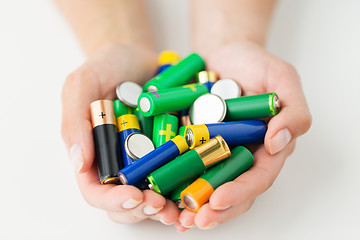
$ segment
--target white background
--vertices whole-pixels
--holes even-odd
[[[251,210],[234,220],[209,231],[204,231],[193,229],[184,235],[178,234],[174,228],[150,221],[132,225],[119,225],[109,221],[105,213],[87,205],[77,189],[72,168],[60,136],[61,112],[61,88],[66,75],[82,63],[85,59],[70,29],[50,0],[26,1],[12,0],[0,2],[0,152],[1,156],[0,179],[0,239],[185,239],[304,239],[360,239],[360,153],[359,127],[360,109],[360,2],[355,0],[305,0],[281,1],[275,13],[270,32],[268,47],[269,51],[295,65],[301,75],[304,89],[313,117],[313,124],[309,133],[299,139],[295,152],[287,161],[275,184],[266,192],[258,198]],[[159,50],[168,49],[178,50],[183,56],[190,52],[186,1],[147,0],[158,43]]]

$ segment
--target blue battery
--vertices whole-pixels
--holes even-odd
[[[201,71],[200,73],[199,71],[197,78],[199,83],[200,83],[207,87],[210,92],[212,87],[218,79],[218,75],[215,72],[211,71]]]
[[[122,115],[116,119],[116,122],[118,130],[118,137],[120,142],[122,155],[123,157],[123,166],[125,167],[130,165],[134,163],[135,161],[126,153],[125,146],[125,141],[128,136],[133,133],[139,133],[140,129],[139,122],[136,116],[132,114],[124,114],[126,115]]]
[[[162,72],[168,68],[172,66],[172,64],[163,64],[165,65],[161,65],[158,69],[157,75],[158,74]]]
[[[150,173],[172,160],[183,153],[188,150],[188,146],[184,138],[178,135],[160,146],[136,161],[131,165],[129,165],[120,170],[118,175],[122,184],[127,185],[137,185],[141,181]]]
[[[246,120],[242,121],[237,121],[217,123],[212,124],[192,125],[187,126],[185,130],[185,137],[190,149],[205,143],[210,139],[218,135],[222,136],[229,146],[236,146],[248,144],[259,143],[263,143],[266,133],[267,127],[264,121],[258,120]]]

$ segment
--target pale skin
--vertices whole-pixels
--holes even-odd
[[[105,1],[93,0],[55,0],[59,7],[71,24],[89,60],[68,76],[63,89],[63,115],[62,134],[75,169],[76,178],[82,195],[89,204],[97,208],[105,210],[113,221],[121,223],[134,223],[149,218],[160,221],[165,224],[174,224],[179,233],[195,226],[201,229],[209,229],[237,217],[248,210],[254,202],[256,197],[268,189],[276,179],[286,159],[293,151],[297,137],[305,133],[311,126],[311,116],[302,89],[300,79],[294,67],[267,52],[264,48],[268,26],[274,4],[273,0],[191,0],[193,34],[192,36],[193,50],[205,57],[207,69],[216,71],[220,77],[235,79],[241,87],[244,95],[250,95],[276,91],[282,102],[282,111],[270,120],[264,143],[254,152],[255,164],[251,169],[234,180],[221,186],[215,190],[208,203],[201,207],[199,213],[193,213],[187,210],[180,211],[172,202],[150,190],[141,191],[131,186],[100,185],[94,157],[94,148],[89,107],[91,102],[100,99],[115,99],[115,86],[124,81],[134,81],[142,84],[154,75],[157,67],[156,62],[157,54],[154,47],[143,0],[109,0]],[[75,111],[77,117],[72,117]]]

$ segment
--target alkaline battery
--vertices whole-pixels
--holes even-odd
[[[178,117],[176,116],[177,112],[173,112],[171,113],[161,114],[154,117],[153,134],[153,142],[156,148],[157,147],[158,147],[164,143],[175,137],[178,129]]]
[[[126,152],[125,145],[125,141],[128,136],[133,133],[140,133],[140,130],[139,123],[136,116],[132,114],[126,114],[117,118],[116,121],[117,126],[118,130],[118,136],[120,144],[122,154],[123,162],[123,166],[125,167],[134,163],[134,159],[131,158]]]
[[[213,71],[202,71],[198,73],[197,78],[199,83],[205,85],[208,89],[210,91],[215,83],[218,79],[218,78],[217,74]]]
[[[182,184],[176,188],[168,194],[167,193],[167,198],[174,202],[176,206],[180,209],[184,209],[185,207],[181,200],[181,196],[180,196],[182,191],[187,188],[190,184],[194,182],[197,178],[194,178],[188,181],[183,184]]]
[[[208,93],[208,89],[204,86],[200,84],[189,84],[179,87],[171,88],[158,91],[154,92],[150,92],[142,93],[139,98],[138,102],[138,106],[142,114],[147,117],[170,112],[182,110],[190,107],[193,102],[200,96],[204,94]]]
[[[181,199],[186,208],[193,212],[198,212],[201,206],[209,200],[211,195],[217,187],[225,183],[233,180],[241,174],[249,169],[253,165],[254,161],[253,157],[250,151],[244,147],[238,146],[231,151],[231,157],[209,169],[206,173],[203,174],[195,181],[189,186],[181,192]]]
[[[279,99],[277,93],[266,93],[266,94],[238,97],[240,98],[229,99],[225,100],[227,108],[227,112],[225,120],[228,121],[242,120],[260,118],[276,116],[279,112],[281,107]]]
[[[123,167],[121,156],[117,151],[118,147],[118,143],[116,135],[116,130],[115,121],[113,101],[109,100],[99,100],[91,103],[90,107],[95,149],[96,159],[100,181],[101,184],[115,183],[119,183],[119,180],[117,176],[117,172]]]
[[[124,143],[124,147],[127,155],[134,161],[136,161],[155,149],[155,147],[152,141],[147,136],[143,134],[138,132],[134,132],[127,136]]]
[[[266,124],[261,120],[245,120],[241,121],[237,121],[217,123],[213,124],[191,125],[187,126],[185,130],[186,137],[185,137],[190,149],[200,145],[206,142],[210,139],[218,135],[221,135],[229,146],[236,146],[248,144],[258,143],[262,143],[264,140],[267,128]]]
[[[122,115],[129,114],[133,114],[133,109],[125,105],[118,99],[117,99],[113,101],[114,109],[115,119],[116,119]]]
[[[141,158],[137,160],[132,164],[120,170],[118,174],[121,182],[126,185],[136,185],[140,181],[145,178],[148,174],[165,164],[172,160],[184,152],[188,150],[188,146],[184,138],[180,136],[176,136],[176,137],[170,140],[159,147],[150,152]]]
[[[159,56],[158,63],[160,67],[158,69],[158,74],[162,72],[166,69],[178,63],[181,59],[180,55],[173,51],[166,50],[166,51],[161,52]]]
[[[135,108],[137,107],[137,104],[138,98],[142,92],[142,87],[140,86],[136,83],[128,81],[124,81],[126,82],[123,82],[117,86],[116,91],[117,96],[121,102],[130,107]]]
[[[165,195],[177,187],[193,178],[198,176],[208,168],[231,155],[229,148],[224,139],[220,136],[217,136],[209,141],[208,142],[189,151],[151,173],[147,177],[150,183],[149,188],[160,194]]]
[[[211,89],[211,93],[216,95],[220,97],[225,100],[227,99],[236,98],[237,98],[241,96],[241,89],[237,83],[237,82],[231,79],[221,79],[215,83]]]
[[[152,139],[153,127],[153,121],[154,117],[150,116],[151,117],[146,117],[142,114],[140,112],[139,108],[135,108],[137,109],[134,109],[133,113],[138,119],[140,126],[140,128],[143,134],[145,134],[148,138]]]
[[[178,135],[182,136],[185,140],[185,130],[187,126],[181,126],[178,131]]]
[[[179,112],[179,121],[181,126],[191,125],[189,124],[191,124],[189,114],[189,109],[185,109],[180,111]]]
[[[189,83],[192,79],[196,77],[197,73],[201,71],[205,68],[205,63],[203,59],[196,53],[192,53],[187,57],[182,60],[175,65],[168,68],[156,76],[146,83],[143,89],[146,91],[153,92],[164,89],[183,85]]]
[[[224,100],[218,96],[213,94],[208,93],[203,95],[198,98],[193,103],[190,109],[189,116],[190,114],[190,120],[192,124],[202,124],[215,123],[222,122],[226,115],[226,104]]]

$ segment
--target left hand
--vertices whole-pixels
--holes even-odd
[[[193,213],[186,209],[181,212],[179,220],[175,225],[178,231],[183,232],[194,226],[203,229],[209,229],[232,219],[244,213],[252,206],[256,197],[264,192],[272,185],[279,173],[286,159],[294,150],[296,138],[308,131],[311,124],[311,116],[302,89],[300,79],[294,67],[265,51],[262,47],[250,42],[243,42],[226,46],[206,57],[207,66],[208,70],[212,70],[219,74],[220,78],[230,78],[236,80],[242,89],[242,95],[251,95],[274,92],[278,94],[282,107],[280,113],[272,118],[268,124],[268,128],[263,145],[255,151],[254,156],[255,163],[249,170],[238,177],[233,181],[224,184],[216,189],[207,203],[201,207],[198,213]]]

